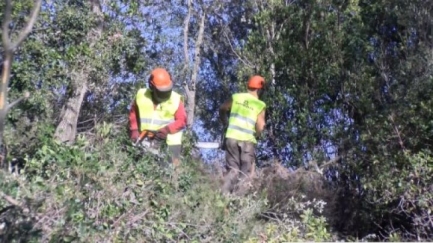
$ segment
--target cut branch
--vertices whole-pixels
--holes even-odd
[[[0,194],[3,199],[12,205],[19,207],[22,207],[21,203],[16,200],[13,198],[7,195],[2,192],[0,193],[2,194]]]

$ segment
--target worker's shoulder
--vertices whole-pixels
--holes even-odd
[[[183,99],[184,95],[183,95],[178,92],[174,90],[172,90],[172,94],[170,94],[176,96],[174,97],[178,97],[182,99]]]
[[[182,103],[186,102],[185,101],[185,96],[174,90],[172,90],[172,95],[171,93],[172,99],[175,98],[173,99],[178,100]]]
[[[146,88],[140,88],[137,90],[136,97],[140,96],[141,98],[141,96],[146,94],[147,91],[148,93],[148,89]]]
[[[230,96],[234,98],[245,96],[248,96],[248,93],[244,92],[235,92],[237,93],[234,93]]]
[[[265,102],[262,100],[256,97],[254,97],[255,102],[260,110],[264,110],[266,107],[267,106]]]

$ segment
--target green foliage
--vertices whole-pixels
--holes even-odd
[[[262,229],[263,221],[256,217],[269,207],[265,200],[253,195],[245,197],[228,197],[221,194],[211,174],[206,173],[190,158],[186,156],[179,171],[175,172],[170,168],[161,167],[153,161],[152,157],[141,153],[135,148],[127,144],[126,136],[116,136],[117,131],[108,122],[97,125],[95,136],[80,136],[73,146],[60,145],[47,137],[41,139],[41,144],[33,156],[27,159],[25,172],[15,178],[1,172],[1,184],[4,193],[23,203],[23,206],[31,210],[23,215],[39,218],[28,222],[33,230],[23,231],[22,235],[8,235],[16,241],[32,234],[34,240],[49,242],[55,239],[65,242],[97,242],[101,241],[122,242],[129,240],[138,241],[192,242],[215,241],[241,242],[253,239]],[[297,240],[305,234],[306,239],[329,239],[325,222],[301,207],[296,210],[303,213],[305,217],[302,221],[295,221],[301,226],[296,233]],[[287,217],[285,222],[267,222],[268,227],[283,227],[292,220]],[[270,235],[278,233],[271,230]],[[7,205],[2,202],[3,209]],[[16,226],[11,223],[10,228]],[[292,204],[297,205],[293,200]]]
[[[322,216],[318,216],[313,213],[313,209],[319,210],[319,212],[323,212],[324,206],[324,202],[320,200],[316,200],[303,202],[296,200],[292,197],[288,204],[293,213],[300,213],[300,219],[294,219],[285,214],[279,219],[273,219],[280,223],[271,222],[266,224],[265,227],[260,230],[258,236],[251,237],[245,242],[253,243],[266,241],[264,242],[273,242],[277,243],[282,242],[308,241],[312,241],[316,242],[321,241],[331,241],[331,235],[327,229],[328,225],[325,218]]]
[[[246,47],[248,60],[254,60],[260,72],[275,83],[267,92],[264,98],[268,105],[267,114],[269,134],[267,141],[262,146],[263,152],[279,158],[291,166],[299,166],[309,160],[326,161],[326,156],[340,156],[341,160],[326,172],[340,193],[340,221],[345,223],[337,224],[336,228],[365,236],[372,232],[387,236],[396,231],[402,237],[428,239],[432,227],[420,222],[421,217],[430,220],[428,207],[423,202],[430,200],[430,177],[422,177],[417,181],[411,179],[415,171],[429,171],[427,164],[420,159],[421,154],[429,156],[431,144],[431,114],[430,109],[431,97],[427,95],[432,86],[432,72],[431,65],[419,60],[431,60],[431,49],[425,47],[431,35],[431,24],[426,24],[425,19],[431,20],[431,16],[409,1],[400,1],[396,4],[386,1],[375,2],[367,1],[349,1],[345,2],[323,1],[289,4],[273,0],[266,5],[260,6],[253,20],[256,28],[250,33]],[[238,69],[240,76],[252,71],[250,65],[239,65]]]
[[[401,155],[401,159],[398,164],[391,161],[379,165],[379,161],[373,162],[376,166],[380,168],[380,175],[375,175],[374,180],[365,180],[364,185],[365,189],[370,192],[372,203],[375,203],[377,208],[382,207],[382,208],[393,207],[397,208],[394,214],[400,217],[405,216],[406,220],[410,220],[414,222],[411,226],[419,236],[428,238],[432,229],[428,222],[432,219],[432,208],[433,194],[431,190],[432,178],[428,176],[433,170],[432,156],[430,151],[422,151],[418,153],[411,153],[408,151]],[[388,211],[376,209],[375,213],[382,215],[386,215]]]
[[[9,151],[8,159],[24,158],[27,163],[26,172],[17,178],[0,173],[0,185],[4,192],[32,208],[30,212],[16,208],[1,215],[18,219],[17,228],[7,233],[12,237],[28,237],[26,241],[61,238],[65,241],[162,241],[214,242],[331,240],[328,224],[346,234],[366,239],[373,235],[382,235],[385,240],[431,239],[432,181],[432,94],[431,3],[423,1],[319,1],[297,2],[271,1],[232,3],[216,2],[207,14],[204,53],[196,95],[197,113],[207,132],[220,136],[221,128],[217,118],[217,109],[230,93],[243,90],[246,79],[253,73],[260,73],[271,84],[263,97],[268,106],[266,140],[259,144],[259,153],[280,159],[286,166],[299,167],[309,160],[326,161],[329,154],[341,157],[338,161],[324,168],[324,174],[338,198],[336,205],[327,205],[340,209],[333,215],[320,215],[305,208],[294,214],[306,202],[297,197],[292,206],[278,203],[287,199],[292,190],[287,184],[278,184],[259,197],[232,198],[223,196],[218,192],[216,175],[210,175],[196,160],[198,152],[192,147],[196,139],[189,130],[185,133],[182,170],[178,176],[169,169],[160,168],[152,157],[142,155],[128,144],[125,118],[127,109],[138,87],[144,86],[148,70],[155,65],[170,67],[178,89],[187,74],[180,67],[184,62],[179,33],[183,25],[184,9],[178,2],[134,1],[105,1],[102,14],[104,25],[98,41],[90,41],[99,22],[87,1],[45,1],[33,31],[17,51],[13,65],[9,96],[11,101],[19,97],[27,89],[32,96],[8,113],[6,138]],[[75,111],[79,118],[77,142],[71,146],[56,143],[51,139],[67,98],[74,96],[79,81],[72,73],[85,69],[88,90],[81,107]],[[13,21],[10,29],[22,29],[33,0],[13,1]],[[279,209],[278,216],[283,218],[261,221],[256,217],[271,209]],[[195,32],[197,19],[193,17],[191,31]],[[309,184],[294,184],[306,190]],[[201,11],[209,8],[197,5],[193,6]],[[27,227],[32,224],[42,233]]]

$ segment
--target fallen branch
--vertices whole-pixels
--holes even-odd
[[[22,211],[24,214],[30,213],[30,208],[26,207],[23,203],[20,202],[8,195],[3,192],[0,192],[0,197],[2,198],[10,204],[14,206],[19,207]],[[28,215],[29,217],[37,220],[39,221],[41,221],[39,220],[45,216],[41,214],[37,214],[35,215]],[[52,230],[51,228],[43,224],[41,226],[42,230],[49,232],[53,231]]]
[[[309,167],[311,165],[319,174],[323,174],[323,168],[324,170],[326,166],[327,167],[338,162],[341,158],[342,157],[338,156],[334,158],[326,162],[325,162],[319,166],[317,165],[317,161],[315,160],[309,161],[308,163]]]
[[[18,207],[23,208],[22,204],[13,198],[9,196],[2,192],[0,192],[1,197],[9,203],[13,205]]]

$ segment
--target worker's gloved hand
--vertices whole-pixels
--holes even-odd
[[[162,140],[166,139],[168,134],[169,134],[169,130],[167,126],[164,127],[156,131],[155,136],[157,139],[161,139]]]
[[[136,141],[139,136],[139,134],[138,130],[131,130],[130,133],[130,139],[134,142]]]

